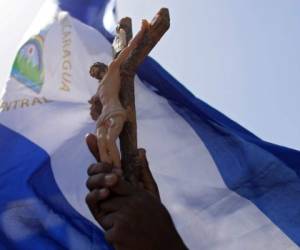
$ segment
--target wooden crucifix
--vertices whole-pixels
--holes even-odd
[[[139,66],[169,28],[170,24],[169,12],[167,8],[162,8],[150,23],[143,20],[141,29],[133,39],[132,36],[132,27],[130,18],[125,18],[121,19],[116,30],[117,34],[114,41],[113,46],[114,59],[109,66],[100,63],[96,63],[91,67],[90,72],[91,76],[99,80],[100,84],[96,94],[90,99],[91,109],[91,116],[97,123],[97,131],[98,145],[101,160],[122,168],[124,172],[125,178],[134,184],[138,184],[139,174],[139,166],[136,160],[138,151],[137,142],[137,128],[134,91],[134,78],[136,71]],[[120,154],[116,145],[116,139],[120,138]]]

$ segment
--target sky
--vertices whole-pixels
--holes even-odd
[[[300,117],[298,109],[300,102],[300,35],[299,29],[300,23],[300,0],[294,0],[197,0],[117,0],[119,17],[129,16],[133,18],[134,31],[137,31],[141,19],[146,17],[149,21],[161,7],[168,7],[171,15],[171,29],[154,49],[151,54],[158,62],[198,97],[239,123],[263,139],[300,150]],[[24,34],[38,11],[41,7],[44,0],[12,0],[8,1],[0,1],[0,9],[4,10],[0,17],[0,32],[2,39],[0,50],[1,58],[0,89],[7,78],[11,65],[18,48],[21,44]]]

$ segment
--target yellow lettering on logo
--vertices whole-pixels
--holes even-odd
[[[67,17],[62,20],[61,33],[62,31],[62,48],[63,46],[62,53],[62,76],[61,84],[59,89],[63,91],[68,92],[71,90],[72,67],[71,58],[72,32],[72,26],[68,17]]]
[[[67,72],[65,72],[62,74],[63,82],[65,82],[70,83],[71,81],[71,74]]]
[[[64,49],[63,52],[63,58],[66,59],[70,58],[71,54],[70,50]]]
[[[63,27],[67,27],[71,28],[72,27],[70,23],[68,18],[67,17],[62,20]]]
[[[29,107],[30,103],[29,105],[29,99],[23,99],[21,102],[21,108],[25,107]]]
[[[71,45],[71,39],[65,39],[67,40],[63,40],[63,48],[65,49],[67,47]]]
[[[46,97],[42,97],[41,99],[45,102],[43,103],[49,103],[53,101],[47,99]]]
[[[33,106],[37,104],[44,104],[52,102],[45,97],[35,97],[32,99],[24,98],[24,99],[9,101],[0,101],[0,112],[3,111],[9,111],[14,109],[23,108],[27,108]],[[68,87],[66,84],[65,88],[68,92]]]
[[[38,97],[34,97],[32,101],[31,106],[34,106],[36,104],[43,104],[43,103]]]
[[[7,102],[3,101],[0,105],[0,111],[8,111],[9,110],[9,106]]]
[[[64,62],[63,60],[63,69],[66,70],[71,70],[72,69],[72,65],[70,61],[69,60],[65,60]]]
[[[60,88],[60,90],[68,92],[70,91],[70,87],[68,86],[69,85],[64,82],[62,82],[62,84]]]
[[[69,31],[65,31],[66,27],[67,26],[64,26],[63,31],[63,39],[64,37],[63,42],[67,41],[67,38],[68,40],[71,35],[71,32]],[[72,26],[68,27],[71,28],[71,27]]]
[[[12,109],[16,109],[18,104],[19,100],[14,100],[16,101],[13,101],[9,104],[11,105],[12,103]]]

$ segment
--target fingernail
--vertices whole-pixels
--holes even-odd
[[[105,176],[105,181],[107,185],[113,185],[116,181],[117,180],[117,176],[114,174],[109,174]]]
[[[119,176],[120,176],[124,173],[123,172],[121,168],[113,168],[112,171],[113,172]]]
[[[99,196],[102,198],[108,197],[106,196],[109,194],[109,190],[107,189],[100,189],[99,192]]]

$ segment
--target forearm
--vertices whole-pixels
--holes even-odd
[[[168,245],[164,249],[181,250],[188,250],[188,249],[185,245],[183,241],[177,231],[176,232],[171,239],[167,239],[168,243]]]
[[[185,245],[174,224],[172,219],[169,213],[166,208],[166,211],[170,221],[169,229],[166,234],[164,243],[160,242],[160,244],[161,244],[159,249],[163,250],[167,249],[178,250],[188,250],[188,249]]]

